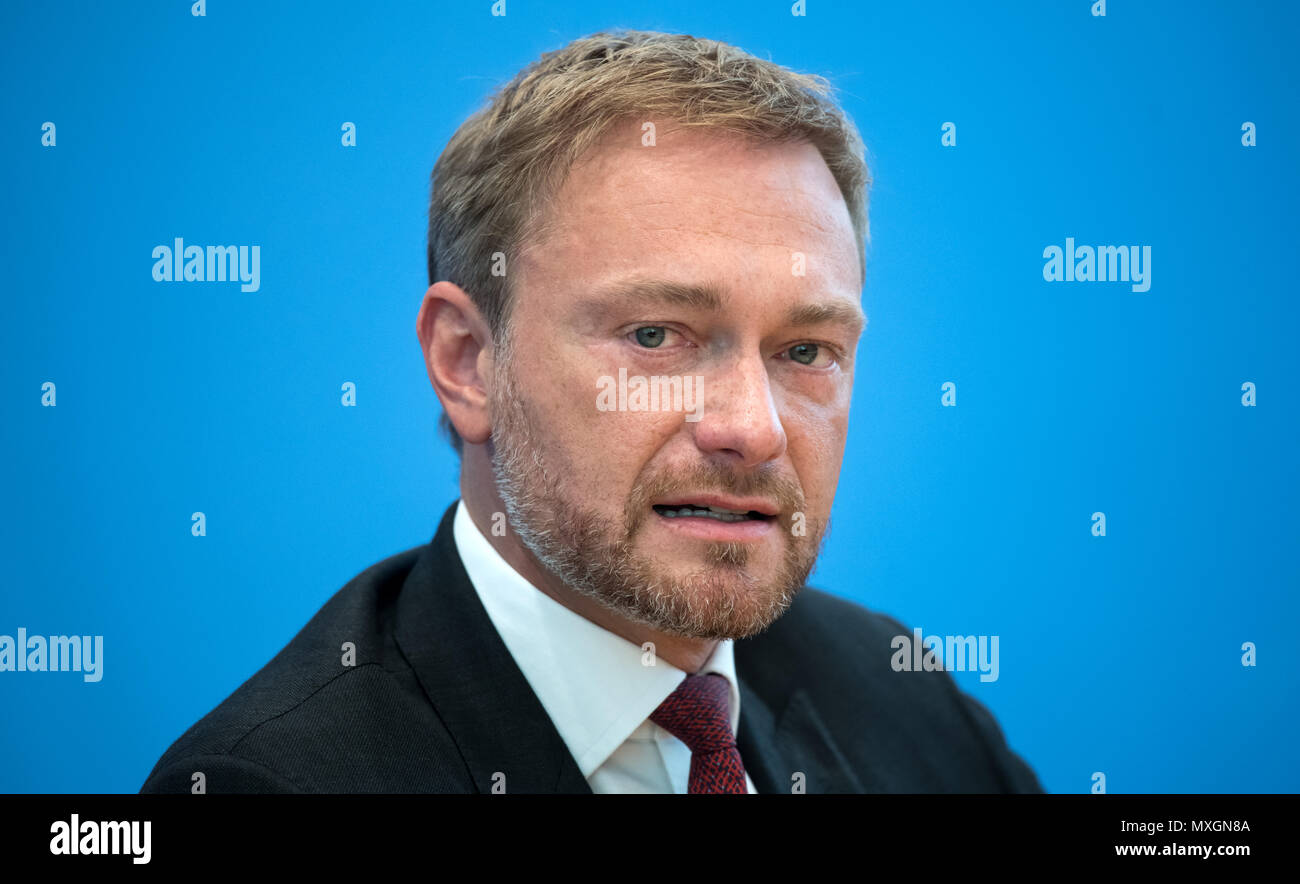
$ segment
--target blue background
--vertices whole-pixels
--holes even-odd
[[[266,662],[344,582],[376,560],[427,541],[456,492],[457,459],[442,439],[413,324],[427,282],[424,243],[430,167],[453,130],[502,82],[541,52],[593,31],[618,25],[714,37],[833,81],[869,147],[872,238],[850,439],[830,536],[813,582],[936,634],[999,634],[1000,680],[956,673],[959,683],[987,704],[1051,792],[1086,792],[1100,770],[1111,792],[1298,791],[1296,467],[1296,4],[1111,1],[1106,18],[1091,17],[1088,2],[808,4],[807,18],[791,17],[789,3],[536,3],[508,0],[507,17],[492,18],[489,4],[211,2],[201,19],[185,3],[6,3],[0,6],[0,171],[6,208],[0,360],[0,443],[4,488],[0,633],[104,635],[104,680],[89,685],[76,673],[0,673],[0,792],[136,791],[168,744]],[[151,248],[180,236],[190,243],[261,244],[262,290],[244,294],[236,283],[154,283]],[[1153,285],[1044,283],[1042,250],[1070,235],[1081,244],[1150,244]],[[357,383],[358,407],[340,407],[342,382]],[[939,406],[944,381],[958,384],[958,407]],[[1242,382],[1258,384],[1258,407],[1241,407]],[[357,147],[339,145],[344,120],[358,124]],[[191,537],[191,512],[207,513],[207,537]],[[1258,644],[1259,666],[1241,666],[1242,642]],[[39,404],[44,381],[58,384],[57,408]],[[939,145],[943,122],[958,124],[957,147]],[[1258,147],[1242,147],[1240,125],[1258,125]],[[1107,513],[1107,537],[1092,537],[1090,515]],[[57,123],[57,147],[40,145],[45,120]]]

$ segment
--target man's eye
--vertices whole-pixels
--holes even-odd
[[[819,357],[824,361],[820,365],[828,364],[828,360],[832,360],[832,354],[816,344],[810,343],[802,343],[789,348],[786,352],[793,361],[810,366],[817,365]]]
[[[651,326],[647,326],[636,329],[635,336],[638,343],[647,348],[658,348],[663,342],[666,335],[667,329],[663,327]]]

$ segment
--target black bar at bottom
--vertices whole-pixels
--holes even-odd
[[[339,870],[343,865],[412,862],[436,876],[458,857],[494,868],[517,861],[558,872],[575,863],[586,869],[598,854],[608,852],[622,864],[602,867],[614,875],[655,875],[656,864],[680,845],[712,851],[727,869],[780,858],[819,865],[832,858],[866,865],[880,858],[922,863],[918,868],[1048,859],[1054,867],[1079,863],[1181,870],[1196,864],[1223,870],[1261,857],[1286,861],[1294,840],[1297,795],[761,796],[404,796],[0,795],[0,848],[3,861],[95,869],[161,868],[185,872],[277,868]]]

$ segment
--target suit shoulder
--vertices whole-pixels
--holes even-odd
[[[737,643],[737,659],[780,697],[803,691],[836,732],[861,735],[887,721],[891,747],[910,754],[911,763],[934,772],[929,784],[941,783],[955,791],[1043,791],[1034,773],[1009,747],[994,716],[985,705],[961,688],[947,669],[928,670],[912,666],[914,632],[895,617],[821,590],[805,587],[784,615],[757,639]],[[958,779],[947,776],[948,769],[962,773]],[[906,665],[898,665],[906,650]]]
[[[408,574],[427,546],[420,546],[391,556],[362,571],[334,594],[280,652],[176,740],[157,762],[141,791],[190,791],[194,773],[203,773],[210,791],[366,791],[367,784],[385,790],[392,784],[382,779],[383,765],[359,768],[350,761],[359,753],[401,752],[396,744],[405,728],[425,728],[434,741],[441,727],[407,662],[391,638],[392,610]],[[434,746],[431,751],[446,751],[450,746]]]

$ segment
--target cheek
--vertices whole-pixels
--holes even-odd
[[[540,359],[521,369],[520,384],[527,390],[537,427],[534,432],[536,442],[545,447],[544,455],[559,473],[568,494],[585,499],[590,505],[618,512],[652,456],[680,429],[682,415],[673,413],[608,410],[609,396],[601,394],[611,387],[600,379],[611,375],[608,369],[578,362],[571,355],[564,359]]]
[[[847,436],[848,422],[848,396],[833,403],[816,404],[803,401],[796,407],[789,408],[783,416],[787,437],[787,449],[810,506],[828,511],[837,485]]]
[[[591,408],[593,416],[584,430],[582,444],[592,461],[600,465],[601,475],[597,477],[602,487],[620,500],[627,495],[638,482],[647,480],[655,470],[647,468],[661,451],[672,448],[672,441],[680,431],[682,424],[681,416],[668,413],[655,413],[624,411],[597,411],[593,404]]]
[[[824,457],[842,448],[847,435],[850,396],[841,392],[823,401],[817,401],[806,396],[788,395],[780,406],[780,413],[789,444],[793,447],[797,438],[800,445],[816,449]]]

